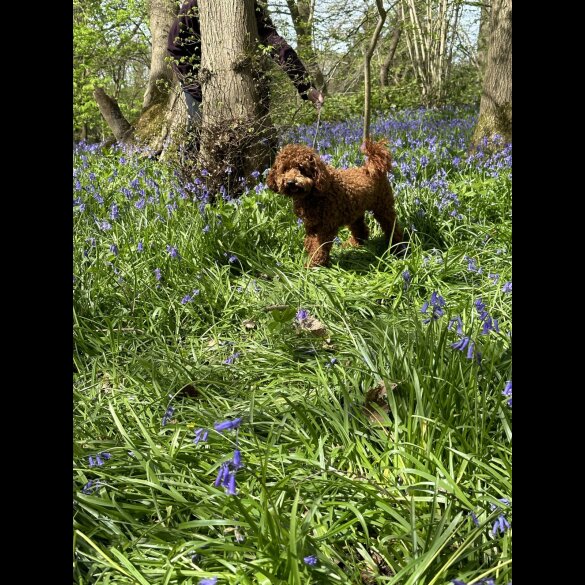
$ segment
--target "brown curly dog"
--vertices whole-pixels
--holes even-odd
[[[325,164],[317,153],[308,146],[289,144],[281,149],[267,177],[267,186],[274,191],[292,197],[294,213],[303,221],[306,233],[304,244],[309,256],[308,267],[328,265],[333,240],[342,226],[348,226],[352,234],[345,244],[353,246],[361,244],[368,238],[369,231],[365,221],[365,212],[371,210],[385,233],[385,246],[389,244],[391,237],[393,245],[402,242],[402,232],[397,223],[392,190],[386,174],[391,168],[391,156],[386,147],[388,141],[382,140],[377,143],[367,140],[361,149],[368,157],[367,161],[362,167],[347,169],[337,169]]]

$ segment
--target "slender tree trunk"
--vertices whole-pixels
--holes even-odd
[[[398,22],[392,31],[391,36],[390,44],[387,56],[380,69],[380,84],[383,88],[388,86],[388,76],[390,68],[393,62],[396,51],[400,38],[402,30],[402,23]]]
[[[370,72],[371,60],[381,31],[384,24],[387,13],[383,6],[382,0],[376,0],[376,4],[378,11],[378,19],[377,24],[369,44],[364,55],[364,86],[365,91],[364,108],[364,128],[363,137],[364,143],[370,136],[371,99],[371,77]]]
[[[317,88],[326,94],[326,85],[324,76],[318,64],[316,54],[314,49],[313,34],[314,3],[309,0],[287,0],[287,3],[297,38],[297,52],[306,64],[308,70]]]
[[[477,146],[483,138],[491,139],[497,134],[501,136],[508,142],[512,142],[512,0],[493,0],[491,10],[489,44],[485,74],[483,82],[479,116],[473,139],[473,147]]]
[[[238,177],[247,177],[253,170],[260,170],[269,163],[271,123],[268,114],[268,97],[257,56],[257,28],[254,10],[254,0],[212,0],[201,0],[199,4],[202,56],[199,78],[201,82],[203,99],[202,108],[201,161],[218,184],[236,186]]]
[[[99,109],[115,138],[120,142],[127,143],[132,141],[133,128],[123,115],[117,103],[113,98],[106,94],[102,87],[96,87],[93,94]]]

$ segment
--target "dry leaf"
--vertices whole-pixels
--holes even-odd
[[[302,331],[307,331],[316,336],[321,337],[325,337],[328,333],[325,325],[320,322],[319,320],[312,316],[308,316],[301,320],[297,325],[297,331],[304,330]]]

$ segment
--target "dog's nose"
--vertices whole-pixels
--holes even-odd
[[[287,187],[292,187],[296,185],[294,184],[296,184],[294,180],[288,180],[286,184],[287,184]]]

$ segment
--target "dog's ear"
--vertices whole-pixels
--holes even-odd
[[[316,156],[311,157],[312,168],[312,172],[314,184],[314,189],[319,192],[324,192],[329,189],[330,183],[330,176],[325,164],[320,157]]]
[[[274,165],[270,170],[268,174],[266,182],[268,187],[273,191],[278,192],[278,186],[277,188],[276,177],[277,173]]]

